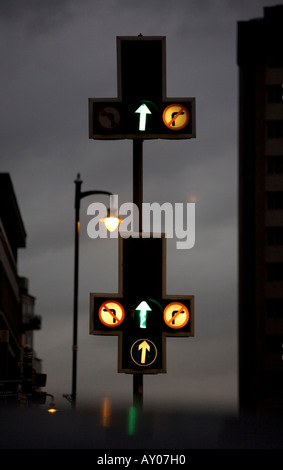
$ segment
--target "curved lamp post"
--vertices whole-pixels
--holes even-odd
[[[75,191],[75,243],[74,266],[74,288],[73,311],[73,344],[72,348],[73,354],[72,379],[72,392],[71,396],[63,395],[70,400],[74,409],[76,405],[76,394],[77,372],[77,352],[78,348],[77,343],[78,312],[78,274],[79,252],[80,211],[80,203],[81,199],[87,196],[98,194],[104,194],[110,196],[113,194],[107,191],[101,191],[97,190],[91,191],[81,191],[82,180],[80,178],[80,174],[77,174],[77,178],[74,182],[76,186]],[[120,220],[116,218],[116,229],[120,221]],[[107,216],[104,222],[106,226],[107,218]],[[112,220],[114,216],[110,214]]]

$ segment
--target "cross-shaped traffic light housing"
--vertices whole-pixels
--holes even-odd
[[[90,293],[90,334],[97,335],[118,335],[118,372],[131,373],[141,373],[145,374],[166,372],[166,336],[194,336],[194,295],[177,296],[166,294],[166,240],[164,234],[159,237],[150,236],[145,238],[141,232],[134,237],[123,238],[119,233],[119,293],[103,294]]]
[[[195,98],[167,98],[166,93],[166,36],[141,36],[134,37],[117,37],[117,57],[118,87],[117,98],[89,98],[89,137],[95,139],[155,139],[159,138],[166,139],[187,139],[196,137]]]

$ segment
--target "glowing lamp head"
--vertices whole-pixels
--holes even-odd
[[[103,219],[102,219],[108,231],[112,232],[115,231],[121,221],[118,217],[109,216]]]
[[[48,411],[48,412],[52,414],[55,413],[56,413],[57,410],[56,409],[52,407],[53,408],[49,408]]]
[[[50,404],[50,405],[47,411],[51,414],[53,414],[57,412],[57,410],[54,402],[53,402],[51,403]]]
[[[100,219],[104,223],[106,227],[109,232],[112,232],[116,230],[120,222],[122,222],[122,219],[121,219],[117,216],[111,214],[109,208],[108,210],[107,217]]]

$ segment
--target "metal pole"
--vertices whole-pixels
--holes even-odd
[[[133,373],[133,403],[134,407],[139,409],[142,410],[143,406],[143,374],[139,373]]]
[[[134,139],[133,142],[133,202],[137,205],[139,212],[139,232],[142,232],[142,213],[143,191],[143,139]],[[133,403],[135,407],[142,409],[143,403],[143,374],[137,373],[133,373]]]
[[[142,214],[143,192],[143,140],[139,139],[134,139],[133,142],[133,201],[137,206],[139,210],[139,231],[142,232]]]
[[[79,173],[77,176],[77,180],[74,181],[76,186],[75,193],[75,236],[74,259],[74,288],[73,311],[73,344],[72,348],[73,354],[72,379],[72,407],[75,408],[76,407],[76,403],[77,361],[77,352],[78,348],[77,343],[78,316],[78,276],[79,254],[79,241],[80,219],[79,217],[80,213],[81,185],[82,183]]]
[[[82,182],[80,178],[80,174],[77,174],[77,178],[74,182],[76,186],[75,189],[75,232],[74,255],[74,281],[73,314],[73,343],[72,350],[73,354],[72,375],[72,392],[71,396],[67,395],[62,395],[72,402],[71,403],[73,408],[77,407],[76,406],[77,390],[77,356],[78,346],[77,342],[78,330],[78,301],[79,267],[79,244],[80,222],[80,200],[85,197],[99,194],[111,196],[113,194],[108,191],[91,190],[82,192],[81,189]]]

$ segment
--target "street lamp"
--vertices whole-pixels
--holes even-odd
[[[106,218],[100,219],[100,221],[104,222],[105,225],[108,231],[111,232],[115,231],[119,224],[123,220],[118,217],[114,216],[111,214],[109,209],[108,209]]]
[[[74,288],[73,311],[73,344],[72,348],[73,354],[72,377],[72,392],[71,396],[63,395],[70,400],[72,404],[72,408],[76,406],[76,393],[77,371],[77,352],[78,348],[77,343],[78,309],[78,276],[79,254],[79,242],[80,220],[80,203],[81,199],[87,196],[100,194],[104,194],[110,196],[113,194],[107,191],[94,190],[81,192],[82,181],[80,178],[80,174],[77,174],[77,178],[74,182],[76,186],[75,191],[75,242],[74,265]],[[115,219],[116,227],[112,230],[115,230],[120,223],[120,219],[117,218],[110,214],[103,220],[107,228],[108,218],[112,219],[112,225]]]
[[[46,395],[51,397],[51,401],[49,406],[47,410],[50,414],[53,414],[57,412],[56,406],[54,400],[54,396],[52,394],[48,394],[48,392]]]

